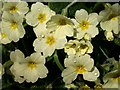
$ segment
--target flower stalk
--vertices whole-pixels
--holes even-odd
[[[78,1],[79,0],[74,0],[63,9],[61,14],[67,16],[68,12],[68,8],[70,7]]]
[[[55,51],[54,58],[54,60],[60,70],[63,71],[64,68],[63,67],[58,58],[57,51]]]

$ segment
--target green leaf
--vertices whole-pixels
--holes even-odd
[[[115,38],[114,41],[115,44],[119,46],[120,46],[120,38]]]
[[[62,10],[63,9],[70,3],[68,2],[49,2],[48,5],[50,8],[51,9],[57,13],[57,14],[61,14]]]
[[[76,10],[84,9],[88,11],[89,14],[92,10],[93,5],[94,7],[94,3],[90,3],[82,2],[78,2],[76,3],[69,8],[68,12],[68,16],[72,18],[74,18],[74,17]]]

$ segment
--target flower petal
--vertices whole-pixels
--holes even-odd
[[[98,14],[96,13],[92,13],[88,15],[90,16],[89,17],[88,22],[91,22],[89,23],[96,26],[98,23]]]
[[[16,62],[18,62],[24,60],[25,57],[23,53],[19,50],[14,50],[16,51],[12,51],[10,54],[10,57],[11,61]]]
[[[75,68],[71,67],[67,67],[69,68],[64,69],[62,73],[63,80],[65,83],[66,84],[71,84],[73,80],[74,81],[76,79],[78,74],[75,72]]]
[[[83,20],[87,20],[88,18],[88,12],[86,10],[82,9],[81,10],[77,10],[75,14],[75,18],[79,23],[83,21]]]
[[[93,81],[97,80],[98,76],[99,78],[99,72],[97,68],[95,67],[93,71],[91,72],[87,72],[83,74],[84,81],[85,80],[89,81]]]

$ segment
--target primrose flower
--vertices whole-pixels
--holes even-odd
[[[56,34],[60,37],[67,36],[71,36],[69,37],[73,36],[73,25],[74,25],[72,21],[73,20],[71,20],[68,18],[62,15],[58,15],[60,14],[56,15],[55,15],[51,17],[51,18],[47,23],[47,29],[51,31],[55,31]]]
[[[80,57],[76,55],[71,55],[67,57],[69,58],[66,58],[64,62],[66,69],[63,70],[62,74],[63,80],[65,83],[66,84],[71,84],[73,80],[74,81],[80,73],[81,75],[82,73],[84,80],[90,81],[94,81],[98,79],[96,78],[99,77],[99,72],[97,68],[95,67],[94,66],[94,60],[89,56],[91,55],[86,54]]]
[[[1,32],[0,33],[0,43],[3,44],[7,44],[11,42],[11,40],[9,40],[9,39],[6,34],[5,34]]]
[[[83,38],[85,34],[87,34],[92,38],[94,38],[99,32],[98,33],[98,28],[96,26],[98,23],[98,14],[96,13],[92,13],[88,15],[88,12],[86,10],[82,9],[78,10],[77,10],[75,14],[75,19],[72,19],[75,25],[77,32],[76,38],[77,37],[79,39]]]
[[[23,20],[21,16],[20,17],[17,13],[15,14],[11,14],[7,12],[4,11],[2,16],[1,29],[2,33],[6,34],[9,39],[14,41],[15,42],[19,41],[20,38],[24,38],[23,37],[25,33],[25,32],[24,28],[22,24]]]
[[[45,57],[43,56],[39,53],[34,53],[29,56],[25,58],[23,53],[19,50],[14,50],[16,51],[11,52],[10,57],[11,61],[15,62],[14,63],[11,67],[10,69],[12,73],[15,77],[15,80],[20,83],[24,82],[25,79],[27,82],[31,82],[33,83],[37,81],[39,77],[40,78],[45,78],[47,75],[48,71],[44,64],[45,64]]]
[[[39,37],[35,40],[33,44],[34,48],[35,51],[40,53],[43,52],[43,55],[47,57],[48,56],[50,56],[54,53],[55,49],[60,49],[64,48],[64,46],[67,41],[68,40],[64,37],[59,37],[55,34],[53,33],[51,33],[46,35],[42,38],[39,38]]]
[[[40,33],[44,31],[46,27],[46,23],[51,17],[51,16],[55,15],[55,12],[51,10],[48,6],[43,4],[44,3],[36,2],[37,3],[33,4],[32,3],[31,10],[26,16],[26,20],[27,24],[28,24],[35,27],[34,30],[35,33],[37,37],[42,34]]]
[[[103,80],[105,84],[104,83],[103,88],[119,88],[120,90],[119,84],[120,86],[120,69],[116,70],[115,70],[108,73],[103,77]]]
[[[6,11],[13,14],[16,13],[17,13],[22,16],[24,16],[28,11],[29,10],[27,2],[23,1],[18,1],[20,2],[5,2],[3,5],[3,11]]]
[[[69,55],[71,54],[75,54],[79,56],[80,56],[86,53],[92,53],[93,51],[93,47],[91,43],[89,42],[91,41],[86,41],[82,40],[78,41],[79,40],[70,40],[70,41],[66,43],[64,48],[65,52]]]
[[[109,32],[110,33],[111,32],[115,34],[118,34],[120,32],[119,28],[120,26],[119,22],[120,14],[119,10],[120,12],[120,6],[117,2],[116,4],[110,5],[109,4],[109,8],[108,6],[105,10],[102,10],[99,14],[99,20],[101,21],[100,24],[101,28],[107,32],[104,33]],[[108,36],[106,36],[107,40],[110,41],[112,40],[107,38],[109,37]],[[112,34],[111,33],[112,37],[111,36],[112,39],[113,41],[113,37],[114,38]]]
[[[0,24],[0,44],[7,44],[11,42],[11,39],[10,41],[6,34],[2,33],[1,30],[1,21]]]

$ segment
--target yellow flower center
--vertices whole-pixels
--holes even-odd
[[[111,20],[116,20],[118,18],[116,16],[118,15],[112,14],[111,14],[108,19]]]
[[[82,30],[87,30],[89,26],[89,22],[83,20],[79,25]]]
[[[46,39],[46,43],[50,45],[50,46],[54,44],[56,41],[54,37],[52,36],[48,36]]]
[[[7,37],[6,34],[2,33],[2,38],[6,38]]]
[[[46,20],[46,14],[39,14],[38,17],[39,22],[42,23]]]
[[[87,71],[85,67],[86,66],[81,65],[76,68],[76,72],[79,74],[82,74],[86,72]]]
[[[62,26],[67,24],[66,20],[65,19],[61,19],[57,22],[59,23],[57,24]]]
[[[17,8],[14,6],[10,8],[10,12],[13,13],[13,12],[17,12]]]
[[[37,64],[34,62],[29,62],[28,65],[28,67],[32,69],[36,68]]]
[[[14,31],[18,26],[18,24],[17,23],[13,21],[12,23],[11,21],[11,27]]]

